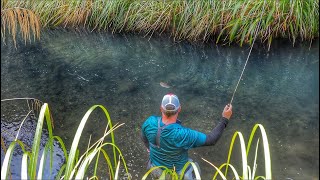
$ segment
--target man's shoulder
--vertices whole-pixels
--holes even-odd
[[[159,117],[154,115],[152,115],[148,117],[143,124],[145,125],[149,124],[153,124],[156,123]]]
[[[159,117],[160,116],[153,115],[149,116],[146,120],[147,121],[157,121]]]
[[[181,134],[187,133],[192,129],[183,126],[180,124],[176,124],[178,123],[174,124],[173,129],[174,127],[175,131]]]
[[[177,138],[181,138],[183,139],[187,136],[194,136],[199,133],[202,133],[198,131],[187,127],[183,126],[179,124],[176,124],[174,127],[175,133]]]

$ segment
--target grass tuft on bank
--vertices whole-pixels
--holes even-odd
[[[5,0],[1,2],[1,34],[4,41],[6,33],[10,33],[15,41],[18,22],[23,39],[30,39],[30,31],[35,37],[39,38],[40,28],[51,28],[60,27],[77,29],[85,28],[94,31],[109,31],[113,33],[130,32],[138,32],[150,38],[156,33],[159,34],[166,33],[175,41],[187,40],[193,42],[207,42],[213,40],[217,43],[224,44],[238,43],[241,47],[244,44],[251,44],[255,35],[255,30],[259,27],[257,39],[270,46],[273,39],[280,38],[289,39],[294,45],[297,40],[312,42],[313,39],[319,37],[319,0],[282,0],[278,1],[270,0],[239,0],[219,1],[213,0],[191,1],[178,0],[172,1],[114,0],[107,1],[103,0],[85,0],[81,1],[77,0],[48,0],[44,1],[40,0]]]

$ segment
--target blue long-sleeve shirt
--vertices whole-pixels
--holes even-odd
[[[169,168],[175,167],[177,171],[181,170],[185,164],[188,160],[188,150],[197,147],[207,145],[211,145],[215,144],[220,137],[222,133],[228,122],[225,118],[212,132],[207,135],[201,132],[184,127],[178,123],[169,124],[162,130],[159,138],[160,142],[158,147],[156,142],[158,129],[158,124],[160,121],[160,128],[166,124],[162,123],[161,117],[155,116],[151,116],[142,124],[142,138],[147,147],[150,149],[150,159],[153,164],[157,166],[165,166]]]

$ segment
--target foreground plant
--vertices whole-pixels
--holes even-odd
[[[26,150],[26,145],[16,138],[9,146],[6,150],[5,157],[1,169],[1,179],[8,179],[10,175],[9,170],[12,156],[16,145],[20,146],[23,152],[21,164],[21,179],[43,179],[45,161],[49,155],[50,169],[50,173],[54,159],[52,158],[53,154],[53,141],[57,140],[60,144],[63,150],[65,158],[65,165],[64,163],[55,179],[83,179],[87,171],[88,166],[95,161],[95,165],[93,177],[97,177],[98,160],[101,153],[102,153],[104,159],[108,166],[109,171],[108,174],[111,180],[119,178],[120,160],[123,164],[125,170],[128,174],[128,170],[123,156],[120,149],[115,144],[113,131],[123,124],[113,126],[108,111],[101,105],[94,105],[88,110],[82,119],[75,135],[69,154],[68,155],[64,144],[61,138],[52,134],[52,120],[48,105],[46,102],[41,107],[38,120],[34,139],[31,151]],[[97,141],[88,147],[86,151],[82,156],[78,157],[78,146],[82,132],[91,113],[99,107],[104,113],[108,124],[102,137]],[[39,154],[41,135],[43,127],[43,124],[46,122],[49,135],[48,141],[45,146],[42,154]],[[105,149],[107,146],[111,146],[113,157],[111,157]],[[111,142],[105,142],[106,136],[111,136]],[[40,163],[38,160],[39,155],[40,155]]]
[[[249,179],[247,180],[265,179],[269,180],[272,179],[271,162],[270,154],[269,145],[266,133],[264,127],[260,124],[256,124],[253,128],[252,132],[251,132],[247,148],[245,142],[243,136],[241,132],[235,132],[231,141],[227,162],[223,164],[218,168],[214,165],[208,161],[202,158],[205,161],[215,168],[217,171],[213,177],[213,179],[216,179],[218,173],[221,178],[226,179],[228,172],[228,167],[230,167],[231,168],[235,179]],[[239,137],[240,147],[241,147],[242,167],[242,176],[239,176],[239,174],[235,168],[230,163],[230,161],[232,153],[234,142],[235,144],[236,137]],[[248,157],[250,150],[251,144],[255,134],[258,128],[259,128],[261,133],[263,145],[263,149],[264,153],[263,156],[258,156],[259,138],[258,139],[256,145],[254,160],[254,161],[251,167],[248,164]],[[257,165],[257,158],[259,158],[260,157],[264,157],[264,159],[265,165],[264,163],[265,175],[263,176],[258,176],[256,175]],[[225,166],[225,172],[223,175],[222,171],[222,168],[224,168]]]

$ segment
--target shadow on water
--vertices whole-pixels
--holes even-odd
[[[249,47],[225,46],[197,46],[186,43],[175,44],[166,38],[156,37],[148,40],[135,35],[104,35],[97,33],[78,33],[59,30],[43,33],[41,41],[24,46],[20,45],[16,51],[10,44],[1,46],[1,99],[16,97],[35,97],[49,104],[55,120],[54,133],[62,137],[69,148],[80,120],[91,105],[102,104],[107,108],[114,123],[123,122],[127,123],[115,132],[116,141],[126,158],[129,169],[134,178],[140,179],[145,172],[147,153],[139,137],[140,127],[145,119],[152,114],[159,115],[159,107],[162,96],[169,92],[177,93],[183,107],[179,118],[183,120],[183,124],[194,129],[207,133],[218,123],[224,105],[229,102],[249,51]],[[269,53],[263,46],[255,46],[250,57],[247,67],[233,101],[233,117],[222,137],[215,146],[198,148],[190,151],[190,156],[200,164],[203,179],[211,179],[214,171],[210,166],[201,160],[202,157],[217,165],[226,162],[228,150],[232,135],[237,130],[243,133],[247,141],[253,125],[260,122],[266,129],[271,149],[272,164],[274,179],[311,179],[319,176],[319,76],[319,41],[317,40],[309,49],[308,45],[301,44],[295,47],[285,42],[275,41]],[[98,138],[106,125],[98,116],[86,126],[85,138],[94,133]],[[172,87],[166,88],[160,86],[159,82],[164,82]],[[87,148],[87,139],[80,145]]]

